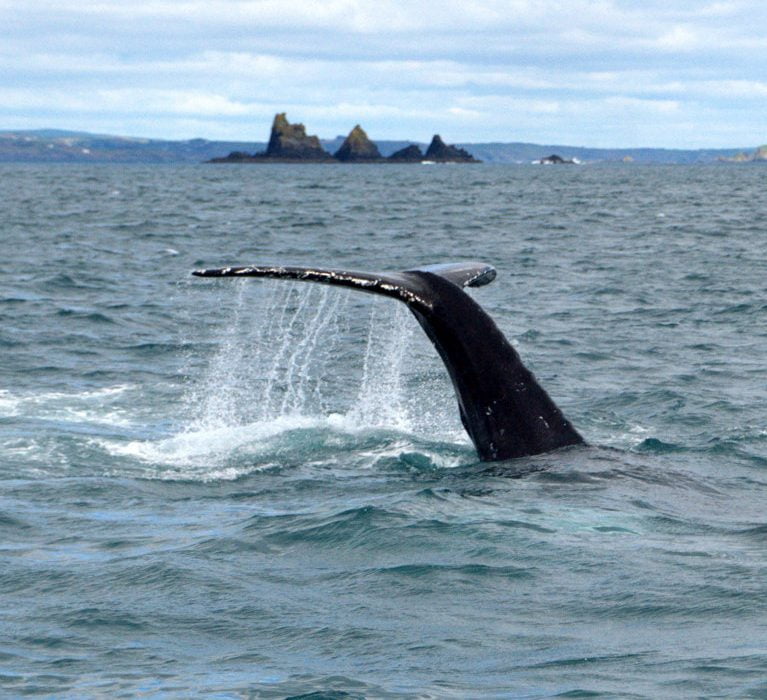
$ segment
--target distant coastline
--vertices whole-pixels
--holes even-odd
[[[0,131],[0,163],[104,163],[127,164],[199,164],[234,151],[253,153],[266,150],[268,143],[255,141],[218,141],[199,138],[186,140],[170,140],[99,134],[53,129]],[[738,154],[753,154],[760,150],[758,146],[746,146],[712,149],[623,148],[595,148],[552,143],[504,142],[465,142],[455,144],[486,164],[525,165],[554,153],[567,160],[577,159],[584,163],[610,163],[631,165],[654,164],[736,164]],[[415,140],[376,140],[381,156],[386,157],[413,144],[425,151],[429,144]],[[320,138],[321,147],[330,152],[336,152],[347,137],[338,136],[334,138]],[[747,159],[741,164],[758,166],[766,161]]]

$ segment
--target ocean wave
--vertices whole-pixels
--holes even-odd
[[[8,390],[0,390],[0,418],[19,417],[40,419],[72,423],[85,423],[99,425],[128,427],[133,424],[126,409],[119,404],[125,394],[136,389],[135,385],[122,384],[112,386],[75,392],[54,391],[37,393],[14,393]]]
[[[67,317],[79,320],[90,321],[95,323],[110,324],[114,324],[117,322],[111,317],[102,313],[88,310],[68,308],[64,308],[56,310],[56,315],[60,317]]]
[[[414,437],[392,429],[372,428],[359,424],[353,415],[306,416],[297,414],[240,425],[193,425],[165,437],[123,441],[110,438],[96,438],[93,442],[110,454],[147,467],[142,474],[145,478],[169,480],[228,481],[291,464],[339,464],[353,462],[356,470],[409,472],[449,468],[466,462],[468,447],[421,441]]]

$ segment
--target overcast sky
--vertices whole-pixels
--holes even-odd
[[[266,140],[273,115],[281,110],[322,138],[346,133],[359,122],[373,139],[413,139],[427,141],[437,131],[449,142],[517,141],[595,146],[736,147],[767,143],[767,3],[762,0],[423,0],[0,0],[0,129],[57,128],[148,137]]]

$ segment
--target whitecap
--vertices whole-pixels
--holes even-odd
[[[0,417],[23,417],[57,421],[67,423],[86,423],[95,425],[115,427],[130,427],[134,424],[123,407],[112,405],[115,401],[134,387],[127,385],[117,385],[77,392],[51,392],[20,394],[14,394],[6,390],[0,390]]]
[[[0,417],[12,417],[18,415],[19,411],[19,405],[20,401],[18,397],[14,396],[9,392],[5,390],[0,390]]]
[[[159,440],[135,440],[127,442],[100,439],[95,441],[112,455],[132,458],[145,463],[175,466],[206,466],[225,463],[228,458],[244,454],[254,455],[267,452],[270,439],[286,433],[299,430],[327,428],[349,432],[354,429],[353,424],[344,417],[335,415],[328,417],[310,417],[297,415],[279,417],[269,421],[261,421],[235,426],[195,426]]]

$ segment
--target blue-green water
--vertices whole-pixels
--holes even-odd
[[[202,167],[1,167],[0,171],[0,692],[3,696],[280,698],[313,693],[352,698],[587,697],[767,697],[767,192],[764,169],[753,167],[260,166]],[[271,262],[398,270],[420,264],[471,259],[491,262],[500,272],[495,283],[472,293],[488,310],[591,446],[494,465],[479,465],[460,425],[446,372],[406,309],[391,301],[298,283],[190,278],[192,267]]]

